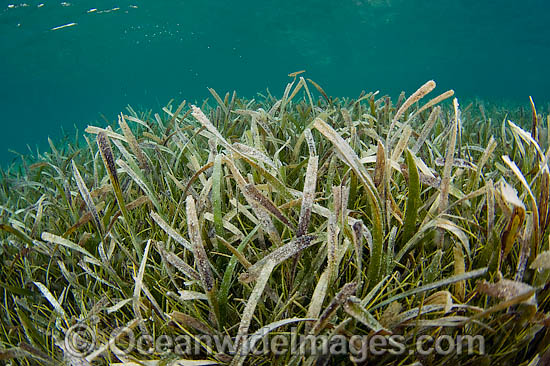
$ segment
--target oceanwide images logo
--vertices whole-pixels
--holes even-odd
[[[225,354],[231,356],[238,355],[242,356],[281,355],[287,354],[309,356],[313,355],[348,356],[355,362],[363,362],[369,358],[388,354],[397,356],[410,354],[425,355],[435,354],[443,356],[451,354],[465,355],[484,354],[486,340],[480,335],[474,336],[466,335],[453,337],[446,335],[435,337],[424,334],[410,340],[401,335],[353,335],[349,337],[341,335],[300,335],[295,327],[289,332],[273,332],[266,334],[259,331],[253,335],[235,338],[227,336],[207,335],[161,335],[154,337],[150,335],[136,334],[132,327],[123,327],[115,329],[104,341],[99,342],[97,334],[87,325],[80,323],[70,328],[66,333],[64,343],[65,352],[73,357],[84,358],[90,361],[103,354],[110,352],[119,356],[134,355],[150,356],[173,355],[183,357]]]

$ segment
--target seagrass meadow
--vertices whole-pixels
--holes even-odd
[[[223,97],[211,89],[212,98],[199,106],[172,102],[156,114],[128,109],[109,127],[88,127],[83,139],[52,145],[50,151],[23,158],[21,164],[4,171],[1,183],[0,360],[10,365],[270,365],[445,365],[547,365],[550,359],[549,306],[549,117],[531,106],[523,110],[507,110],[476,101],[462,106],[451,91],[431,94],[436,82],[429,81],[408,97],[403,92],[396,101],[376,92],[363,93],[356,99],[329,97],[320,85],[295,72],[280,99],[267,93],[249,101],[230,93]],[[353,336],[400,336],[404,351],[369,354],[366,360],[355,359],[349,352],[245,352],[247,337],[271,337],[293,333],[314,336],[340,336],[354,345]],[[154,347],[146,355],[134,348],[120,354],[109,348],[115,342],[120,349],[132,341],[127,335],[113,336],[114,329],[126,326],[136,335],[235,338],[233,352],[204,343],[192,355]],[[453,339],[468,336],[484,338],[469,354],[457,346],[449,352],[419,353],[415,341],[425,336]],[[76,342],[87,352],[80,355],[68,346],[66,335],[76,326],[94,331]]]

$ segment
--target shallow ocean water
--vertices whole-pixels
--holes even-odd
[[[8,150],[26,153],[28,149],[45,151],[48,136],[57,141],[64,132],[74,136],[76,127],[81,135],[87,124],[106,124],[103,117],[111,122],[129,104],[136,109],[152,108],[157,113],[170,99],[194,101],[209,97],[207,87],[213,87],[220,94],[235,90],[242,96],[252,97],[268,89],[279,96],[288,80],[288,73],[305,69],[307,76],[320,84],[329,95],[355,97],[363,90],[376,90],[396,97],[402,89],[409,94],[426,81],[433,78],[438,84],[438,90],[454,89],[459,99],[475,98],[528,107],[528,96],[532,96],[539,108],[547,108],[550,100],[550,77],[548,68],[550,52],[549,2],[543,0],[503,1],[444,0],[432,1],[403,0],[281,1],[146,1],[142,0],[46,1],[0,1],[0,164],[6,166],[19,158]]]

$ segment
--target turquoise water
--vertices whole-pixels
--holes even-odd
[[[5,165],[18,158],[9,149],[23,153],[47,148],[47,136],[58,139],[64,131],[74,135],[75,125],[81,133],[87,124],[105,124],[102,115],[110,121],[129,104],[136,108],[151,108],[156,112],[171,99],[194,101],[208,97],[207,86],[221,93],[236,90],[239,95],[252,97],[268,88],[275,95],[281,94],[290,72],[307,69],[306,76],[318,82],[330,95],[355,97],[363,90],[375,90],[395,96],[402,90],[410,93],[427,80],[434,79],[440,92],[453,87],[459,99],[475,97],[526,104],[531,94],[539,107],[550,101],[550,78],[548,69],[550,50],[549,2],[544,0],[502,1],[444,0],[422,1],[411,0],[273,1],[160,1],[29,1],[0,1],[0,103],[2,132],[0,136],[0,164]]]

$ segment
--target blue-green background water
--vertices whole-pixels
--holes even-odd
[[[90,123],[105,124],[100,114],[111,120],[129,104],[136,108],[153,108],[156,112],[171,99],[200,100],[208,96],[207,86],[215,89],[221,94],[235,89],[239,95],[251,97],[267,88],[275,95],[281,94],[290,72],[306,69],[308,77],[318,82],[330,95],[355,97],[363,90],[377,90],[395,96],[403,89],[409,94],[428,79],[435,79],[441,92],[452,87],[459,99],[477,97],[485,99],[526,104],[530,94],[541,107],[550,100],[550,28],[549,24],[550,4],[547,0],[389,0],[293,1],[277,0],[215,1],[199,0],[177,1],[156,0],[32,1],[8,1],[0,0],[0,164],[6,165],[18,157],[7,150],[27,151],[47,148],[47,136],[58,138],[63,130],[73,132],[76,125],[81,131]],[[55,30],[50,29],[70,23],[77,25]]]

